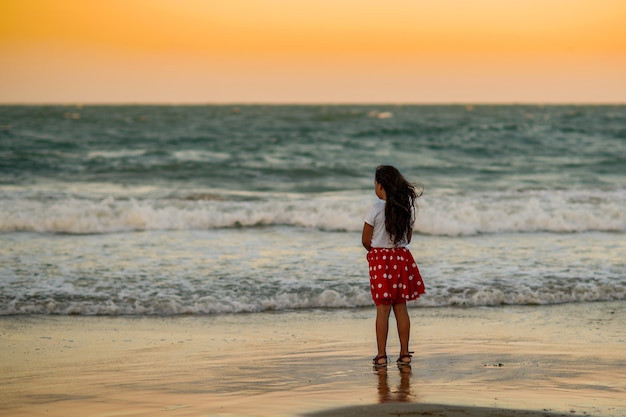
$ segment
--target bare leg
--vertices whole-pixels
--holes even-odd
[[[386,347],[388,334],[389,318],[392,306],[382,304],[377,306],[376,325],[376,336],[377,342],[378,352],[377,356],[386,356]]]
[[[398,334],[400,343],[400,356],[409,354],[410,325],[410,319],[407,308],[406,303],[398,303],[393,305],[394,314],[396,319],[397,325]],[[410,359],[405,359],[403,360],[410,363]]]

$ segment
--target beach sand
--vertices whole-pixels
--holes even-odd
[[[413,367],[403,370],[392,364],[386,370],[374,371],[370,362],[375,353],[373,309],[300,311],[233,315],[157,317],[15,316],[0,317],[0,416],[245,416],[530,416],[563,415],[626,416],[626,302],[611,302],[546,306],[479,308],[411,308]],[[392,327],[388,349],[393,363],[397,357],[398,341]]]

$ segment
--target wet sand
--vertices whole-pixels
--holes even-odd
[[[527,416],[563,415],[626,416],[626,302],[553,305],[549,307],[433,308],[411,309],[413,365],[410,369],[400,369],[391,363],[386,370],[374,371],[370,362],[375,353],[373,326],[374,309],[303,311],[213,316],[148,317],[0,316],[0,416],[306,416],[310,417],[412,415],[447,416]],[[398,343],[392,330],[388,352],[394,362],[397,355]]]

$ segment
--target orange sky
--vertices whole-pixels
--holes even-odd
[[[410,103],[501,102],[571,103],[626,102],[626,1],[620,0],[281,0],[0,0],[0,103],[259,103],[360,103],[367,102]]]

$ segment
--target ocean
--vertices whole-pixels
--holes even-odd
[[[306,105],[108,106],[0,106],[0,315],[207,315],[312,309],[353,309],[371,306],[367,264],[360,240],[364,213],[375,200],[372,177],[377,164],[396,165],[409,180],[424,186],[411,249],[419,265],[428,292],[409,307],[481,308],[515,304],[542,307],[546,305],[626,300],[626,106],[546,106]]]

